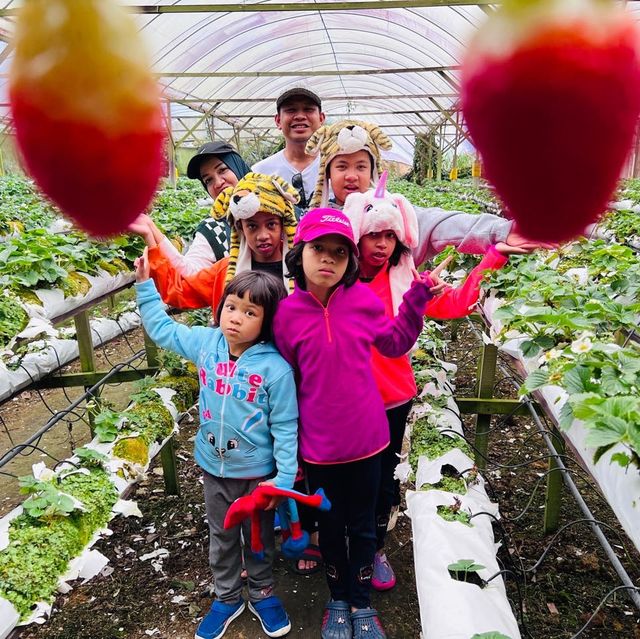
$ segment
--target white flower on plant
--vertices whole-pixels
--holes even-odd
[[[570,348],[573,353],[579,354],[588,352],[593,348],[593,343],[588,334],[584,334],[576,340],[572,342]]]
[[[544,364],[559,358],[563,355],[562,350],[555,348],[553,348],[544,352],[542,356],[538,360],[540,364]]]
[[[32,472],[35,479],[42,481],[49,481],[53,480],[56,476],[53,470],[47,468],[44,462],[40,462],[32,465]]]

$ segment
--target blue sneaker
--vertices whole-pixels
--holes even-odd
[[[241,598],[236,604],[228,604],[216,599],[211,606],[210,610],[200,623],[195,634],[195,639],[220,639],[226,631],[229,624],[241,614],[245,608],[245,601]]]
[[[249,602],[249,609],[259,620],[265,633],[270,637],[281,637],[289,633],[291,626],[290,620],[279,598],[275,596],[271,596],[256,602]]]

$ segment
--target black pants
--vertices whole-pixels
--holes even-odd
[[[392,507],[400,504],[400,494],[399,481],[394,478],[394,470],[398,464],[407,420],[413,401],[412,400],[386,411],[390,432],[390,444],[381,454],[381,476],[376,511],[376,531],[377,541],[376,550],[381,550],[384,546],[390,514]]]
[[[331,511],[318,513],[319,543],[325,565],[328,584],[332,599],[345,601],[357,608],[370,607],[370,587],[376,543],[375,509],[380,481],[380,469],[381,453],[365,459],[349,463],[328,465],[306,464],[306,471],[311,489],[323,488],[332,505]]]
[[[297,508],[301,526],[302,529],[310,535],[318,530],[317,517],[317,509],[298,503]],[[305,476],[294,483],[293,489],[304,494],[313,494],[309,487],[307,477]]]

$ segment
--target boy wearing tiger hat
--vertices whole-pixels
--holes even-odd
[[[344,120],[318,128],[308,142],[305,151],[310,155],[320,155],[319,175],[311,207],[323,207],[328,205],[341,210],[350,193],[363,193],[377,184],[383,169],[381,164],[382,152],[390,150],[392,146],[391,140],[377,125],[357,120]],[[461,253],[482,254],[499,241],[527,252],[540,247],[539,243],[529,241],[518,233],[512,221],[487,213],[478,215],[432,207],[414,206],[418,222],[418,242],[412,253],[417,266],[429,260],[450,245],[455,246]]]
[[[290,284],[283,271],[284,257],[293,244],[293,238],[297,224],[294,207],[299,197],[297,191],[280,177],[249,173],[233,187],[229,187],[220,193],[213,206],[213,216],[218,220],[226,219],[231,227],[230,256],[193,275],[182,275],[175,267],[159,245],[148,246],[148,257],[152,275],[163,301],[179,308],[201,308],[210,305],[215,309],[225,286],[237,273],[249,270],[263,270],[282,278],[287,288]]]

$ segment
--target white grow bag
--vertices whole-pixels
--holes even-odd
[[[48,374],[76,359],[79,353],[77,340],[72,339],[48,338],[46,347],[42,351],[25,355],[21,363],[21,367],[15,370],[9,369],[0,361],[0,401],[10,397]],[[140,326],[141,322],[139,314],[135,312],[126,312],[121,315],[117,321],[110,319],[99,319],[91,320],[91,334],[94,347],[98,347],[123,333]]]
[[[500,571],[496,558],[498,546],[494,540],[491,515],[479,515],[471,519],[472,527],[459,522],[447,522],[436,512],[439,505],[451,506],[455,499],[459,500],[461,510],[470,514],[486,512],[498,518],[498,506],[490,501],[484,488],[484,480],[478,476],[477,482],[469,485],[464,495],[458,495],[440,490],[418,491],[407,491],[407,511],[412,523],[416,583],[420,610],[423,639],[470,639],[474,634],[495,631],[514,639],[520,639],[520,632],[507,597],[502,576],[495,577],[485,588],[453,579],[448,570],[449,565],[463,559],[473,559],[475,563],[486,566],[477,574],[485,580]],[[416,472],[416,487],[420,488],[424,483],[435,484],[442,478],[442,469],[445,465],[452,466],[461,474],[474,467],[474,461],[458,449],[453,449],[433,461],[421,455]],[[429,405],[429,395],[436,396],[446,393],[450,395],[452,384],[441,379],[430,379],[419,397],[426,398],[426,403],[414,406],[414,415],[428,414],[433,410]],[[447,408],[438,419],[438,426],[454,430],[462,435],[462,425],[454,412],[460,412],[450,396]]]
[[[42,303],[42,307],[34,304],[25,304],[29,315],[33,317],[42,317],[48,319],[56,318],[96,299],[120,289],[134,281],[135,276],[131,271],[112,275],[104,271],[100,275],[96,276],[81,273],[92,285],[86,295],[67,296],[59,289],[37,289],[33,291]]]

